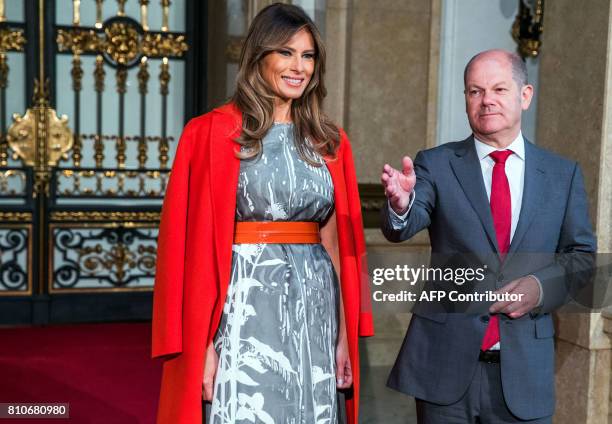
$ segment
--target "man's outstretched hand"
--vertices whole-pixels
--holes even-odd
[[[385,163],[381,177],[381,181],[385,190],[385,194],[389,200],[390,205],[395,212],[399,215],[404,214],[409,206],[410,196],[416,183],[416,175],[414,171],[413,163],[410,157],[404,156],[402,159],[402,168],[401,172]]]

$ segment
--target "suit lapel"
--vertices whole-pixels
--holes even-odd
[[[516,229],[512,239],[509,251],[509,255],[513,254],[517,249],[526,233],[536,213],[540,206],[541,199],[546,187],[545,171],[542,165],[542,159],[537,148],[530,143],[529,141],[525,140],[525,169],[524,176],[523,195],[520,214]]]
[[[464,140],[462,148],[456,151],[456,156],[451,159],[450,164],[463,190],[471,205],[479,217],[491,245],[494,250],[499,254],[499,249],[497,245],[497,240],[490,208],[485,189],[480,163],[476,151],[473,138],[471,135],[468,139]]]

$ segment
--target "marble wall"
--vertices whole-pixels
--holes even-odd
[[[327,0],[326,15],[325,40],[327,51],[327,57],[325,81],[328,93],[325,102],[325,111],[337,124],[343,127],[346,125],[346,108],[348,97],[348,88],[349,84],[348,75],[350,39],[351,17],[351,9],[352,2],[348,0]]]
[[[357,174],[361,183],[379,183],[381,167],[386,161],[398,165],[402,155],[407,154],[414,156],[420,150],[426,147],[428,112],[429,58],[430,54],[430,28],[432,17],[431,2],[420,1],[386,0],[374,2],[365,0],[353,0],[352,11],[349,54],[347,114],[344,124],[353,142]]]
[[[588,3],[589,7],[576,7],[575,2],[568,0],[557,0],[546,5],[543,42],[540,73],[544,76],[540,83],[540,98],[538,139],[540,145],[551,149],[567,157],[577,160],[583,169],[593,219],[597,210],[598,191],[604,117],[606,85],[606,68],[608,57],[609,0],[593,0]]]

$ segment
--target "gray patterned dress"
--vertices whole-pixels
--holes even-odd
[[[215,424],[252,423],[279,424],[324,424],[338,422],[335,371],[335,349],[338,321],[338,282],[329,257],[321,244],[241,244],[233,246],[232,273],[222,318],[215,342],[219,356],[210,421]],[[294,144],[292,124],[274,124],[263,140],[263,154],[258,160],[241,160],[237,194],[236,221],[324,221],[333,211],[333,184],[326,166],[313,167],[301,159]]]

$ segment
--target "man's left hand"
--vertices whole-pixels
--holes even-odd
[[[534,276],[527,276],[512,281],[503,287],[494,292],[497,293],[505,293],[522,295],[518,301],[499,301],[490,306],[489,312],[493,313],[502,313],[507,315],[512,318],[519,318],[530,311],[538,305],[540,294],[540,287]]]

